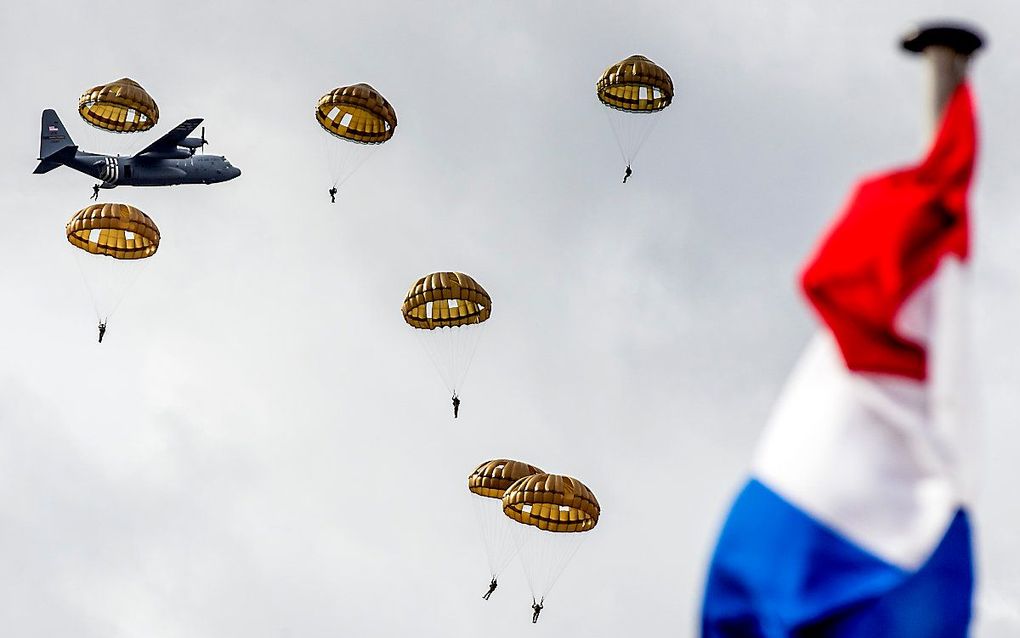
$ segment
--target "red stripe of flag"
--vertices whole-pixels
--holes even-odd
[[[895,318],[910,295],[934,273],[943,257],[952,254],[964,261],[968,256],[969,228],[967,197],[976,156],[976,129],[969,86],[961,84],[953,95],[932,148],[922,164],[860,181],[847,207],[829,231],[802,273],[803,290],[835,337],[848,368],[852,371],[886,373],[924,381],[927,372],[925,345],[897,333]]]

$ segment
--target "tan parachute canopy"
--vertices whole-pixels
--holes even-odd
[[[600,507],[593,493],[580,481],[571,477],[542,473],[521,478],[508,488],[502,498],[504,513],[518,522],[552,532],[582,532],[590,530],[597,524],[600,513]]]
[[[387,141],[393,136],[397,122],[395,110],[381,94],[368,84],[360,83],[354,85],[336,88],[319,99],[316,111],[316,117],[320,125],[331,134],[350,141],[368,144],[379,144]]]
[[[402,305],[401,309],[405,322],[414,328],[429,330],[437,328],[469,325],[483,322],[489,318],[491,311],[491,299],[487,292],[473,279],[466,274],[454,272],[438,272],[424,276],[411,286]]]
[[[672,80],[666,71],[642,55],[632,55],[624,60],[607,68],[596,84],[598,99],[605,105],[619,110],[637,112],[654,112],[664,109],[671,103],[674,93]]]
[[[480,464],[468,478],[468,488],[472,493],[489,498],[502,498],[507,488],[520,479],[535,474],[539,474],[543,471],[525,462],[507,459],[495,459]]]
[[[141,211],[127,204],[109,203],[89,205],[74,215],[66,225],[66,235],[69,242],[80,249],[93,254],[105,255],[124,260],[142,259],[152,256],[158,248],[160,237],[159,230],[151,218]]]
[[[126,133],[144,131],[152,128],[158,122],[159,110],[153,98],[136,82],[127,77],[116,81],[94,87],[84,92],[79,99],[79,113],[85,121],[96,127],[119,133]]]

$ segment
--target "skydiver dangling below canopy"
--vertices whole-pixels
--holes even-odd
[[[623,178],[623,184],[627,183],[628,178],[632,175],[632,170],[630,165],[628,164],[626,168],[624,177]]]
[[[487,592],[483,596],[483,600],[488,600],[491,595],[496,589],[498,585],[497,580],[494,576],[489,584],[489,588]]]
[[[99,335],[98,340],[101,344],[106,331],[106,322],[104,321],[98,324]]]
[[[533,611],[533,624],[537,623],[540,614],[544,606],[544,596],[539,602],[535,602],[533,597],[533,603],[532,607]]]
[[[452,397],[453,410],[455,419],[458,417],[459,407],[461,402],[455,391]]]
[[[337,187],[334,184],[334,186],[330,188],[328,192],[329,192],[331,199],[331,203],[335,204],[335,197],[338,191]]]
[[[606,107],[606,112],[618,146],[627,167],[623,182],[626,183],[632,172],[630,165],[635,159],[659,118],[659,114],[670,105],[674,96],[673,81],[665,70],[644,56],[633,55],[608,67],[596,83],[596,95],[600,103]]]

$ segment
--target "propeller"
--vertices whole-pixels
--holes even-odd
[[[190,147],[190,156],[194,156],[195,152],[196,152],[197,148],[204,148],[208,143],[205,137],[205,128],[206,127],[202,126],[201,133],[201,143],[199,147]]]

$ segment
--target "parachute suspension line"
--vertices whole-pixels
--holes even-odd
[[[496,577],[498,571],[497,564],[498,560],[496,556],[497,549],[496,544],[497,531],[491,519],[491,513],[486,511],[486,508],[497,509],[497,504],[486,502],[490,499],[481,499],[476,495],[472,495],[474,513],[485,550],[490,573],[490,577]]]
[[[492,575],[497,576],[503,572],[517,556],[520,548],[524,544],[515,537],[522,531],[516,523],[507,517],[502,511],[501,503],[497,503],[496,508],[498,515],[500,532],[499,539],[500,547],[506,548],[504,557],[496,563],[496,572]]]
[[[446,354],[446,360],[443,362],[448,390],[451,394],[456,393],[458,382],[457,376],[458,348],[460,345],[463,329],[460,325],[459,327],[441,328],[441,333],[444,337],[446,343],[442,351]]]
[[[334,155],[336,151],[332,147],[337,141],[323,136],[318,136],[320,141],[321,150],[322,156],[326,158],[326,161],[323,165],[323,170],[327,179],[331,181],[331,186],[335,188],[339,180],[338,173],[336,166],[336,162]]]
[[[632,155],[632,160],[639,153],[660,119],[657,113],[644,113],[639,115],[638,114],[639,122],[642,126],[639,127],[636,136],[637,140]],[[643,122],[639,118],[644,118]]]
[[[537,573],[539,564],[547,562],[547,548],[543,546],[540,538],[534,538],[528,550],[524,550],[523,545],[521,548],[521,564],[532,595],[533,599],[538,600],[543,597],[542,590],[542,583],[539,582],[539,578]]]
[[[517,537],[519,525],[503,514],[500,499],[485,498],[473,494],[475,514],[486,551],[490,578],[497,578],[509,565],[517,555],[521,544]]]
[[[531,528],[520,548],[521,563],[533,597],[538,601],[547,597],[555,584],[580,547],[585,538],[585,533],[557,533]]]
[[[368,144],[356,142],[330,135],[321,137],[324,154],[327,158],[327,169],[333,187],[340,187],[363,166],[374,153],[379,144]]]
[[[147,267],[147,260],[139,260],[141,263],[134,263],[129,266],[132,272],[128,277],[124,289],[116,299],[108,314],[107,318],[113,315],[119,307],[129,291],[132,289],[140,276],[143,269]]]
[[[442,367],[438,359],[438,353],[434,352],[435,348],[431,346],[429,337],[420,330],[414,330],[413,332],[421,347],[426,353],[429,359],[439,374],[442,382],[446,385]]]
[[[630,166],[649,137],[659,119],[659,112],[629,112],[606,107],[606,115],[614,134],[618,147],[625,162]]]
[[[566,549],[565,553],[558,551],[560,560],[560,564],[558,568],[549,567],[548,573],[548,583],[542,596],[543,598],[548,595],[566,568],[578,551],[585,538],[584,533],[573,533],[570,535],[578,538],[569,538],[565,540],[573,541]]]
[[[117,132],[101,129],[79,120],[80,126],[76,127],[75,131],[70,131],[71,137],[80,143],[81,150],[116,157],[128,157],[139,151],[155,139],[153,130],[129,132]]]
[[[468,333],[458,340],[456,353],[454,363],[454,377],[452,381],[452,392],[463,386],[472,363],[479,343],[486,324],[482,323],[463,327],[466,328],[473,328]]]
[[[484,323],[461,326],[438,327],[430,330],[414,330],[416,335],[440,376],[448,391],[452,393],[461,390],[484,328]]]
[[[105,323],[109,317],[103,317],[100,312],[96,294],[86,275],[82,262],[82,257],[76,254],[75,257],[75,262],[82,280],[85,286],[94,309],[98,322]]]
[[[342,149],[337,148],[338,140],[325,137],[321,139],[322,150],[325,157],[326,157],[325,170],[333,188],[338,187],[340,180],[342,176],[341,171],[342,166],[341,157],[341,153]]]
[[[461,327],[439,327],[431,330],[416,330],[415,332],[422,345],[436,369],[447,391],[453,393],[456,389],[456,382],[451,371],[454,369],[455,356],[451,353],[451,343],[455,342],[457,336],[452,333],[462,329]]]
[[[620,134],[611,114],[612,109],[606,106],[606,116],[609,123],[622,158],[627,165],[630,166],[630,159],[628,158],[622,142]]]
[[[463,346],[463,339],[465,331],[463,326],[443,329],[446,340],[446,344],[444,351],[447,355],[447,359],[445,363],[448,379],[448,388],[452,394],[457,390],[458,382],[458,365],[460,362],[460,351]]]
[[[120,260],[104,255],[95,255],[82,251],[75,254],[77,266],[90,297],[98,321],[105,323],[113,316],[148,264],[148,260]]]

